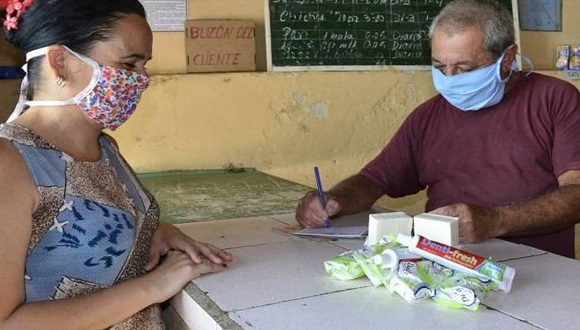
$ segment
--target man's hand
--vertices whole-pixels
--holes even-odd
[[[327,203],[325,208],[323,208],[316,192],[312,191],[306,194],[300,201],[296,210],[296,219],[303,227],[321,227],[325,225],[325,220],[338,214],[342,215],[354,213],[370,209],[377,199],[383,195],[382,189],[374,182],[360,174],[357,174],[344,180],[329,190],[326,194]]]
[[[316,191],[309,191],[300,201],[296,210],[296,220],[303,226],[307,228],[316,227],[323,227],[325,224],[325,220],[340,212],[341,206],[339,202],[331,196],[327,195],[327,199],[326,208],[323,208]]]
[[[495,209],[460,203],[461,204],[453,204],[439,208],[430,212],[431,213],[449,216],[458,217],[459,239],[460,243],[478,243],[500,235],[501,231],[500,220],[500,213]]]

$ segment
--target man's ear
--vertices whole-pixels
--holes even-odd
[[[48,71],[52,74],[52,77],[56,79],[59,78],[66,80],[66,58],[69,54],[68,50],[62,46],[58,45],[49,46],[46,55],[47,63],[47,67]]]
[[[513,44],[507,48],[506,51],[504,58],[501,64],[501,67],[502,77],[507,76],[512,69],[512,63],[515,61],[518,49],[518,48],[517,44]]]

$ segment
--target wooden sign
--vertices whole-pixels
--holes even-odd
[[[187,72],[220,72],[243,71],[255,71],[256,66],[255,59],[255,25],[254,21],[246,20],[186,20],[186,39],[187,65]]]

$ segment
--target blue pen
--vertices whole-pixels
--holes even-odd
[[[319,173],[318,167],[314,166],[314,173],[317,189],[319,199],[323,208],[324,210],[326,206],[326,200]],[[331,226],[331,222],[329,218],[325,219],[325,225],[327,228]]]

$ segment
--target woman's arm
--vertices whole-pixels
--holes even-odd
[[[25,304],[24,273],[27,251],[32,229],[32,214],[38,203],[39,198],[36,186],[32,183],[22,159],[16,150],[5,140],[0,139],[0,258],[0,283],[2,287],[2,299],[0,303],[0,329],[62,329],[63,327],[77,329],[100,329],[108,327],[125,319],[152,304],[162,302],[176,294],[192,279],[202,274],[222,270],[223,266],[202,258],[202,262],[196,265],[186,253],[175,251],[168,253],[167,258],[155,270],[141,278],[129,281],[86,295],[68,299],[54,300]]]
[[[140,278],[122,283],[94,293],[67,299],[53,300],[24,304],[13,306],[14,310],[9,314],[2,314],[3,318],[0,324],[0,329],[60,329],[64,327],[72,329],[99,329],[106,328],[124,320],[152,304],[162,302],[170,298],[180,291],[190,280],[203,274],[219,271],[224,267],[205,260],[199,264],[195,264],[187,254],[177,251],[171,251],[161,265],[154,271]],[[12,296],[21,296],[22,286],[17,290],[12,290]],[[13,304],[16,299],[12,299]]]

